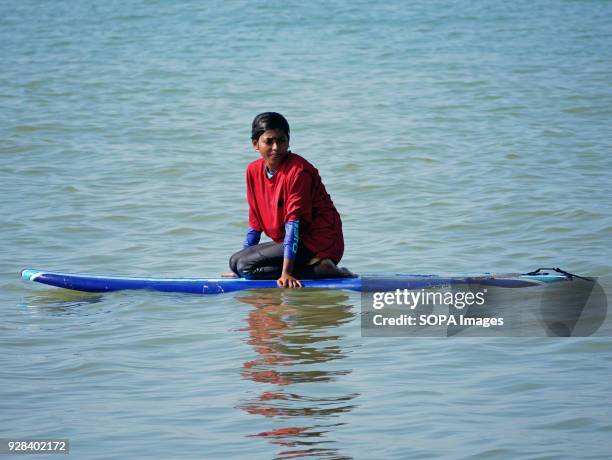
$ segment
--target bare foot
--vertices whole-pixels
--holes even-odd
[[[238,278],[238,277],[235,273],[231,272],[221,273],[221,277],[226,278]]]
[[[355,277],[355,275],[345,268],[341,268],[337,267],[335,263],[330,259],[324,259],[317,263],[314,267],[314,272],[318,277],[341,278],[351,277]]]
[[[345,267],[339,267],[339,271],[340,270],[345,274],[344,277],[350,278],[354,278],[358,277],[358,275],[353,273],[350,271]]]

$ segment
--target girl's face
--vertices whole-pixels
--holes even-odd
[[[276,129],[265,130],[258,140],[253,140],[253,146],[261,155],[269,169],[274,171],[279,167],[288,154],[289,145],[289,141],[286,134],[282,130]]]

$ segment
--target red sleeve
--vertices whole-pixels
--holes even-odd
[[[253,208],[249,207],[249,215],[248,219],[249,225],[250,228],[259,232],[262,232],[262,228],[257,217],[255,213],[252,209]]]
[[[247,200],[249,207],[248,217],[249,227],[255,230],[260,232],[262,231],[262,227],[255,208],[255,202],[256,204],[254,188],[253,179],[250,173],[250,169],[251,168],[247,169],[246,178]]]
[[[286,203],[286,211],[285,222],[300,219],[310,222],[312,215],[312,176],[310,172],[302,170],[292,178],[289,184],[289,188]]]

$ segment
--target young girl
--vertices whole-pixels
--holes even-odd
[[[337,267],[344,250],[344,245],[341,219],[315,168],[305,159],[289,150],[290,129],[287,121],[280,113],[266,112],[256,116],[252,124],[252,144],[262,157],[249,164],[246,172],[247,198],[249,206],[249,226],[243,249],[230,257],[230,269],[238,276],[253,279],[277,279],[278,287],[302,287],[301,282],[296,278],[326,278],[349,277],[354,275],[346,269]],[[262,231],[274,241],[259,244]]]

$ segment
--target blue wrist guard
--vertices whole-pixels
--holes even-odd
[[[296,258],[297,253],[298,249],[299,237],[299,219],[293,221],[288,221],[285,225],[284,252],[284,257],[293,260]]]

